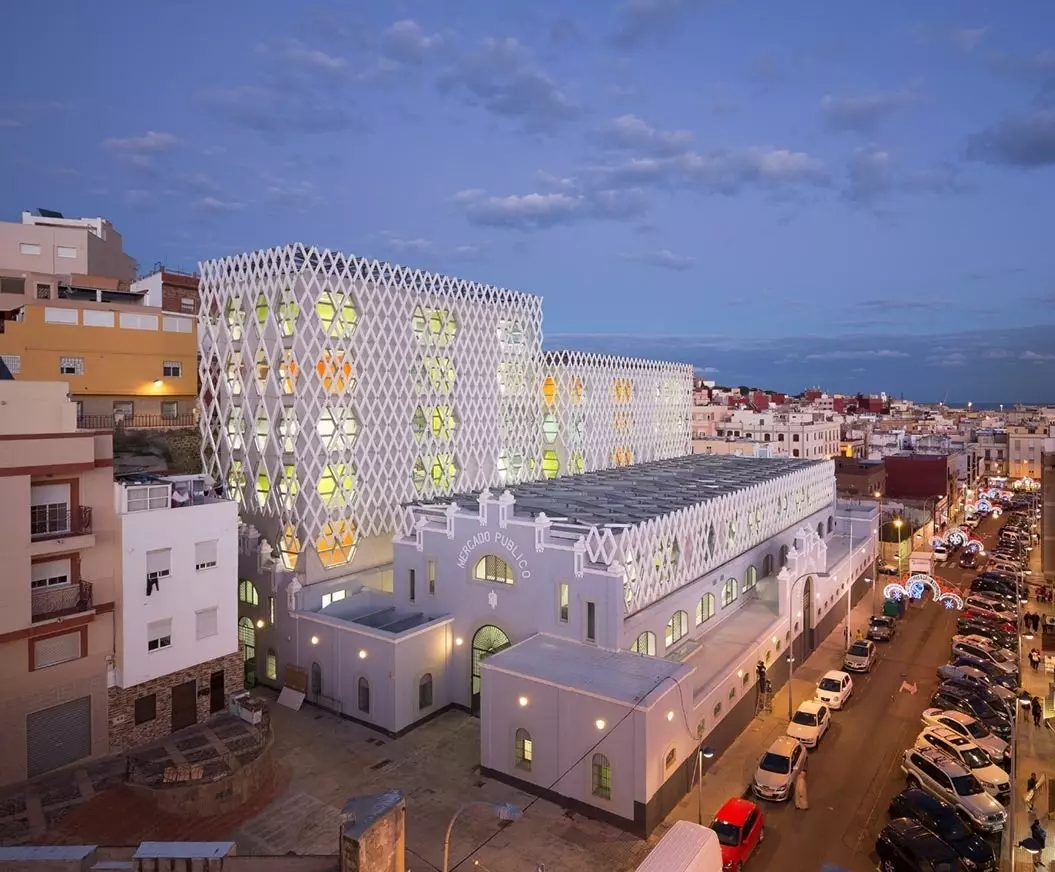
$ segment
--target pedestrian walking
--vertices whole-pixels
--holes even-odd
[[[794,801],[796,809],[808,810],[808,795],[805,769],[799,771],[794,783]]]
[[[1030,665],[1033,671],[1038,671],[1041,660],[1040,654],[1036,648],[1030,650],[1028,657],[1029,658]]]
[[[1038,697],[1034,696],[1031,702],[1031,709],[1034,725],[1038,728],[1040,725],[1043,712],[1042,704]]]
[[[1032,772],[1027,780],[1026,791],[1026,801],[1028,810],[1032,812],[1034,807],[1036,792],[1038,784],[1038,780],[1035,772]]]

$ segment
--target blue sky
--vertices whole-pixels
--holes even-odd
[[[790,4],[728,0],[593,0],[580,4],[489,2],[248,3],[88,4],[59,1],[16,5],[7,12],[9,68],[28,72],[0,84],[0,182],[7,221],[36,206],[110,218],[141,265],[191,266],[204,258],[298,240],[543,294],[547,344],[692,361],[722,382],[798,390],[808,384],[958,401],[1055,400],[1055,286],[1055,7],[1045,0]]]

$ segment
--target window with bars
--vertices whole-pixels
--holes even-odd
[[[277,655],[274,649],[268,649],[266,656],[265,675],[268,680],[277,680]]]
[[[513,570],[505,560],[495,555],[486,555],[477,562],[474,569],[474,579],[487,582],[512,585],[515,580]]]
[[[611,799],[611,767],[608,758],[603,754],[593,754],[591,766],[592,774],[592,794],[603,799]]]
[[[657,645],[656,635],[650,631],[644,631],[637,637],[632,645],[630,650],[634,653],[651,656],[656,656],[656,643]]]
[[[370,687],[368,679],[364,677],[359,677],[357,687],[357,703],[359,711],[366,713],[370,713]]]
[[[254,584],[250,581],[246,579],[239,580],[239,600],[244,603],[255,606],[259,604],[259,599],[257,590]]]
[[[66,532],[70,531],[70,506],[66,503],[53,503],[49,504],[31,506],[30,512],[31,528],[31,535],[35,536]]]
[[[515,766],[526,771],[530,771],[532,767],[533,753],[533,744],[530,733],[526,729],[518,728],[515,734]]]
[[[687,634],[688,628],[688,614],[683,610],[679,610],[674,613],[666,625],[665,636],[665,644],[668,648],[678,642]]]
[[[179,408],[178,401],[162,401],[160,405],[162,418],[172,420],[177,418],[179,413]]]
[[[81,357],[60,357],[59,373],[62,375],[84,375],[84,359]]]
[[[715,612],[715,606],[714,595],[708,592],[703,595],[697,605],[696,620],[696,624],[699,625],[705,622],[714,616]]]
[[[178,361],[163,361],[163,377],[182,377],[182,363]]]
[[[420,678],[418,690],[419,694],[418,705],[420,711],[429,708],[433,705],[433,679],[431,673],[427,673]]]

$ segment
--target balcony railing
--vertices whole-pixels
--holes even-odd
[[[77,423],[78,429],[111,429],[119,427],[127,429],[156,429],[197,427],[196,417],[194,413],[186,413],[173,416],[156,415],[83,415],[78,417]]]
[[[38,541],[90,534],[92,530],[92,508],[84,506],[75,506],[63,511],[57,511],[51,506],[31,509],[31,541]]]
[[[87,611],[93,608],[92,585],[89,581],[82,580],[77,583],[33,590],[31,607],[33,623],[67,616]]]

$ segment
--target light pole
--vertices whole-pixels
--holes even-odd
[[[882,559],[882,533],[883,519],[882,492],[877,489],[873,495],[879,502],[878,538],[877,547],[878,555],[877,559]],[[876,576],[873,580],[872,603],[873,616],[877,614],[877,597],[878,567],[872,566]]]
[[[788,654],[789,673],[788,678],[788,716],[790,724],[793,717],[793,702],[792,681],[794,669],[794,644],[795,640],[793,608],[793,596],[795,586],[800,582],[810,577],[813,573],[805,573],[788,584],[788,612],[790,635]],[[812,608],[812,602],[805,607]]]
[[[490,808],[495,816],[501,821],[510,822],[518,820],[522,817],[523,813],[519,807],[508,803],[494,803],[483,801],[473,801],[462,805],[454,813],[447,828],[444,843],[443,864],[442,868],[443,872],[449,872],[449,851],[451,835],[455,822],[463,811],[475,806],[481,806]]]
[[[853,512],[851,507],[849,519],[849,537],[850,541],[849,554],[850,576],[848,584],[847,596],[846,643],[848,649],[851,642],[852,593],[852,589],[856,579],[854,547],[853,536]]]
[[[899,583],[902,575],[902,535],[901,533],[904,522],[902,518],[899,517],[894,519],[893,523],[898,532],[898,549],[897,553],[898,575]]]
[[[715,749],[710,746],[706,746],[701,744],[698,750],[698,764],[699,772],[698,795],[698,825],[704,826],[703,811],[703,790],[704,760],[712,759],[715,755]]]

